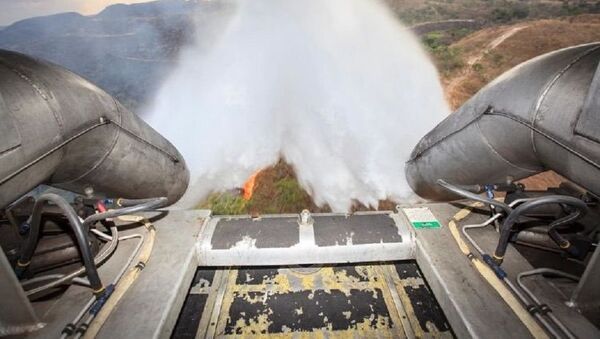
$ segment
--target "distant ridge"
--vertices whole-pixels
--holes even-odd
[[[202,2],[178,0],[164,0],[128,5],[118,4],[109,6],[96,15],[86,16],[72,12],[36,17],[22,20],[0,29],[0,48],[12,50],[48,60],[61,65],[89,79],[116,97],[127,106],[135,111],[139,111],[143,106],[150,103],[162,80],[173,67],[180,49],[193,38],[195,31],[195,20],[209,24],[214,13],[223,10],[223,6],[212,2]]]

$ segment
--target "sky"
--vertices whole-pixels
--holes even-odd
[[[85,15],[96,14],[109,5],[117,3],[134,3],[147,2],[151,0],[0,0],[0,26],[5,26],[20,20],[36,16],[41,16],[65,12],[78,12]]]

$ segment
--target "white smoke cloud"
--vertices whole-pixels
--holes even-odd
[[[229,25],[209,52],[193,45],[182,53],[179,65],[160,91],[153,108],[144,117],[183,153],[191,172],[191,184],[178,206],[185,208],[193,207],[210,192],[239,187],[254,172],[276,162],[281,156],[293,166],[300,182],[318,205],[327,204],[335,211],[348,211],[355,201],[375,207],[381,199],[403,200],[413,196],[404,176],[404,164],[417,141],[449,113],[435,69],[417,41],[380,2],[369,0],[254,0],[240,2]]]

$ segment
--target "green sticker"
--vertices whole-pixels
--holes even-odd
[[[426,221],[424,222],[411,222],[414,228],[437,228],[441,227],[441,224],[437,221]]]
[[[429,208],[425,207],[418,207],[416,208],[404,208],[403,210],[405,214],[413,226],[413,227],[418,229],[429,228],[440,228],[441,224],[435,217]]]

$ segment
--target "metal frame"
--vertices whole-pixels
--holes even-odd
[[[0,278],[0,299],[5,307],[0,307],[0,337],[4,336],[24,334],[42,328],[44,324],[40,322],[14,273],[12,268],[2,249],[0,247]]]
[[[569,306],[580,308],[583,313],[592,313],[590,316],[600,318],[600,249],[596,249],[593,254],[579,282],[568,303]]]
[[[474,270],[465,256],[461,254],[446,225],[461,207],[448,204],[426,204],[443,225],[436,229],[413,229],[403,212],[395,213],[390,212],[358,213],[358,215],[390,215],[402,240],[401,242],[318,246],[315,231],[319,226],[319,215],[339,216],[339,214],[316,214],[312,225],[307,219],[299,218],[298,231],[299,244],[288,248],[257,248],[253,246],[221,250],[211,249],[210,241],[220,221],[227,217],[210,218],[210,211],[170,211],[167,217],[160,217],[153,221],[157,231],[156,246],[147,267],[107,320],[98,337],[102,338],[129,335],[157,338],[170,336],[197,266],[223,266],[222,273],[215,275],[213,288],[221,288],[229,277],[229,266],[252,266],[339,263],[415,259],[456,335],[461,338],[500,336],[529,337],[529,332],[497,294]],[[580,314],[559,300],[557,290],[541,277],[533,277],[527,281],[529,288],[561,318],[580,337],[599,337],[600,331]],[[35,332],[31,336],[44,336],[59,333],[62,328],[90,297],[89,290],[73,285],[61,300],[40,309],[45,314],[61,315],[41,331]],[[587,303],[597,283],[600,252],[596,251],[573,299],[579,307],[594,306]],[[503,265],[509,275],[515,277],[518,272],[532,268],[514,248],[509,248]],[[100,267],[102,277],[109,277],[122,266],[123,260],[129,252],[129,244],[124,243],[110,260]],[[484,249],[492,246],[497,239],[495,231],[491,228],[472,231],[472,235]],[[217,336],[212,324],[216,314],[200,319],[199,331],[208,335]],[[463,222],[470,223],[485,219],[487,215],[472,214]],[[395,306],[401,315],[402,299],[392,295]],[[294,216],[264,216],[269,219]],[[227,291],[217,291],[217,300]],[[123,235],[137,230],[133,229],[124,230]],[[220,302],[214,299],[210,304]],[[341,223],[340,228],[348,226]]]
[[[426,279],[450,323],[455,334],[460,338],[515,337],[531,337],[530,333],[502,299],[476,271],[459,249],[446,226],[456,213],[464,206],[447,204],[430,204],[422,206],[428,206],[444,226],[439,229],[422,229],[416,231],[417,245],[417,262]],[[531,277],[527,285],[544,303],[551,307],[555,315],[565,322],[577,337],[586,338],[600,337],[600,329],[596,328],[589,320],[575,310],[566,306],[561,292],[542,277]],[[533,268],[523,256],[513,247],[509,246],[502,266],[510,278],[516,277],[519,272],[530,270]],[[469,233],[483,248],[490,249],[495,247],[498,237],[496,231],[491,227],[475,229]],[[480,214],[474,211],[460,224],[476,224],[488,218],[488,214]]]
[[[415,247],[414,236],[407,222],[400,218],[396,213],[388,212],[367,213],[358,213],[354,215],[389,215],[393,220],[397,229],[397,234],[400,235],[401,241],[395,242],[382,242],[363,244],[341,244],[333,246],[318,246],[315,240],[315,230],[321,226],[318,222],[304,223],[299,222],[297,226],[298,243],[290,247],[284,248],[257,248],[253,243],[254,238],[241,242],[231,248],[223,249],[214,249],[212,241],[215,230],[218,226],[220,221],[230,219],[232,217],[219,217],[211,219],[202,233],[197,244],[199,266],[279,266],[309,264],[320,264],[353,263],[379,261],[390,261],[415,259]],[[265,216],[262,218],[283,218],[298,217],[298,215],[280,215],[276,216]],[[344,214],[325,213],[317,216],[344,216]],[[234,219],[245,219],[252,220],[249,216],[238,217]],[[273,234],[265,234],[266,237]]]

